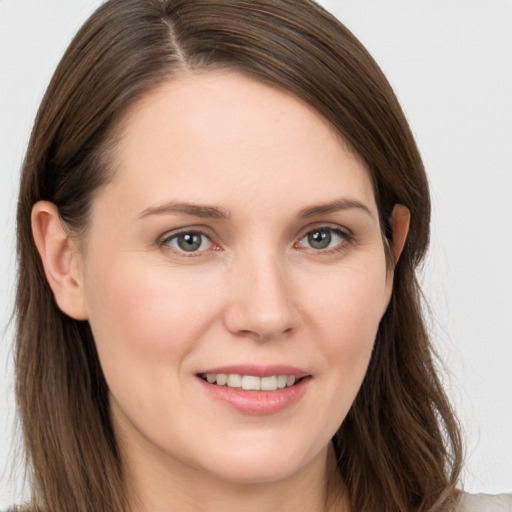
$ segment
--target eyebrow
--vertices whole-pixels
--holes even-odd
[[[171,201],[162,205],[147,208],[138,214],[139,219],[152,215],[161,214],[170,214],[175,213],[188,215],[203,218],[226,219],[230,219],[230,213],[223,209],[218,207],[212,206],[194,204],[190,203],[176,202]]]
[[[209,218],[225,220],[231,218],[230,212],[220,207],[181,202],[176,202],[172,201],[161,205],[147,208],[138,214],[138,218],[144,218],[148,216],[162,214],[171,214],[175,213],[188,215],[203,218]],[[307,207],[299,211],[298,218],[305,219],[338,211],[353,209],[358,209],[373,217],[371,210],[363,203],[357,200],[351,199],[341,198],[322,204]]]
[[[371,217],[373,218],[373,214],[367,205],[357,200],[342,198],[323,204],[307,207],[301,210],[298,215],[299,218],[308,218],[331,213],[338,211],[352,209],[358,209],[363,211]]]

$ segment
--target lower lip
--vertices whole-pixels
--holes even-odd
[[[233,388],[226,386],[220,386],[211,384],[199,377],[197,377],[200,382],[208,393],[216,399],[224,403],[245,414],[262,416],[274,414],[284,410],[296,403],[302,398],[312,377],[302,378],[298,383],[293,386],[273,391],[246,391],[240,388]]]

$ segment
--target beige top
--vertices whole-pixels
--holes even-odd
[[[472,494],[464,493],[459,504],[458,512],[512,512],[512,494],[501,494],[497,495],[481,494]]]
[[[459,503],[459,507],[457,508],[457,512],[512,512],[512,494],[488,495],[490,494],[472,494],[464,493]],[[14,509],[10,509],[6,512],[14,511]]]

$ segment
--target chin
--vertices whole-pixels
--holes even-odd
[[[230,465],[230,467],[216,468],[215,473],[217,477],[224,481],[244,486],[249,485],[268,484],[285,480],[298,472],[301,468],[294,465],[279,464],[275,465],[273,460],[268,460],[263,464],[259,464],[253,461]]]
[[[270,449],[266,447],[257,448],[255,444],[243,451],[239,450],[225,453],[223,457],[223,463],[211,469],[220,479],[241,485],[258,484],[267,484],[284,480],[302,471],[306,468],[317,463],[324,464],[326,448],[316,452],[305,452],[303,446],[301,451],[293,447],[290,442]]]

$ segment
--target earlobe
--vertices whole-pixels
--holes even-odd
[[[394,255],[395,262],[398,261],[401,254],[407,238],[410,222],[410,212],[408,208],[400,204],[396,204],[393,209],[390,221],[392,233],[392,242],[391,244]]]
[[[83,293],[82,278],[81,257],[75,243],[67,234],[62,224],[58,210],[52,202],[40,201],[33,206],[31,218],[33,237],[43,265],[47,280],[53,292],[57,304],[61,310],[69,316],[77,320],[83,320],[87,319]]]

